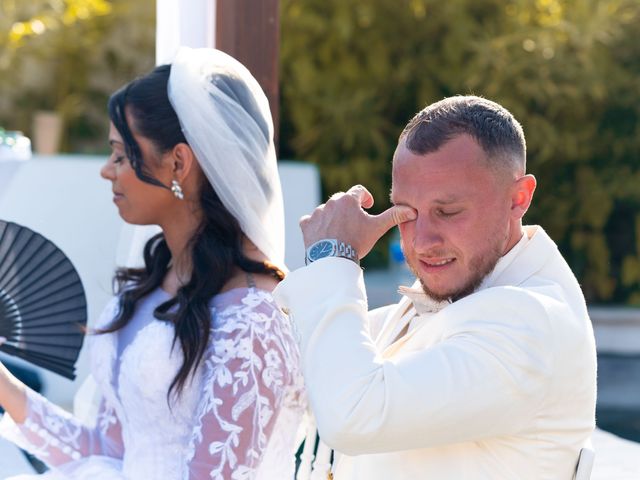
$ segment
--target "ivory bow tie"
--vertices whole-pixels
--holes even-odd
[[[411,300],[418,315],[429,313],[436,313],[438,312],[451,303],[449,300],[439,301],[434,300],[423,291],[418,282],[411,287],[401,286],[398,288],[398,292]]]

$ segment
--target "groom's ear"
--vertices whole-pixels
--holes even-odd
[[[174,177],[179,183],[183,183],[193,169],[194,163],[197,162],[194,152],[188,144],[184,143],[179,143],[173,147],[171,154],[171,167]]]
[[[537,183],[535,177],[530,174],[526,174],[515,181],[511,190],[511,216],[517,219],[522,219],[527,211],[532,201],[533,195],[535,191]]]

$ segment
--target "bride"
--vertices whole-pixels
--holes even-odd
[[[159,67],[116,92],[109,101],[111,155],[100,174],[111,183],[119,215],[130,224],[157,224],[163,230],[144,245],[145,268],[116,271],[117,293],[87,338],[92,356],[92,371],[102,395],[96,426],[89,427],[22,385],[0,363],[0,404],[6,411],[0,427],[0,435],[40,458],[51,467],[46,479],[293,479],[296,432],[305,408],[296,347],[288,320],[276,306],[270,292],[283,277],[284,219],[273,141],[273,127],[267,101],[258,83],[240,63],[218,50],[182,48],[173,64]]]

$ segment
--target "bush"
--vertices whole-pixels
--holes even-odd
[[[154,67],[155,23],[155,2],[151,0],[128,2],[121,0],[32,0],[28,1],[3,0],[3,11],[0,17],[0,125],[8,129],[21,130],[32,136],[31,125],[34,112],[38,110],[53,110],[60,114],[65,125],[62,150],[72,152],[107,151],[108,117],[106,113],[106,102],[112,92],[136,76]]]

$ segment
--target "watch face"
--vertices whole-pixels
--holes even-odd
[[[334,247],[333,243],[327,240],[323,240],[318,242],[311,247],[309,251],[309,259],[312,261],[332,255],[334,251]]]

